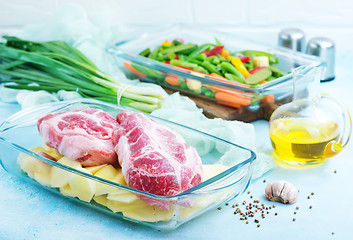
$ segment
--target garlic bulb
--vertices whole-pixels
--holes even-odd
[[[299,191],[294,185],[289,182],[285,181],[281,180],[283,181],[277,181],[269,183],[267,185],[265,190],[266,198],[271,201],[281,202],[285,204],[288,204],[293,203],[297,200]]]

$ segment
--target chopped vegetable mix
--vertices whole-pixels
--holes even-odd
[[[154,49],[147,48],[140,53],[140,55],[146,57],[181,68],[206,74],[217,78],[218,81],[229,84],[234,83],[238,86],[242,84],[257,86],[288,74],[275,65],[279,62],[275,55],[266,52],[250,50],[231,53],[221,42],[216,39],[216,44],[209,43],[198,45],[191,43],[185,43],[181,39],[170,41],[166,40]],[[198,81],[180,77],[170,74],[163,74],[157,71],[154,72],[159,75],[158,82],[159,84],[181,89],[185,89],[196,94],[216,99],[219,103],[230,106],[237,107],[244,105],[251,105],[254,99],[243,92],[237,92],[228,88],[202,83]],[[145,71],[149,68],[131,62],[131,66],[141,73],[139,74],[134,70],[127,69],[131,72],[143,78],[155,78]],[[262,96],[264,100],[261,102],[274,98]],[[144,72],[141,68],[145,68]]]

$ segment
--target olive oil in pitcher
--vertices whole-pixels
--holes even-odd
[[[318,91],[320,82],[321,72],[321,68],[310,66],[302,66],[294,69],[293,74],[293,101],[280,106],[273,112],[269,121],[269,132],[271,141],[274,151],[278,157],[276,159],[279,163],[284,162],[291,165],[302,166],[319,164],[342,151],[350,140],[352,125],[350,114],[346,108],[336,99],[327,94],[323,94]]]
[[[329,121],[324,123],[312,118],[283,118],[274,120],[270,125],[270,133],[271,143],[275,152],[279,158],[286,162],[297,165],[304,165],[317,164],[338,153],[334,146],[338,139],[339,131],[337,124]]]

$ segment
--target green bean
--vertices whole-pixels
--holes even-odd
[[[158,46],[155,50],[151,52],[151,53],[148,57],[148,58],[155,59],[156,59],[157,55],[158,55],[160,46]]]
[[[180,45],[176,46],[166,49],[165,49],[160,52],[165,53],[169,53],[173,52],[175,53],[183,51],[192,49],[196,47],[198,45],[192,44],[183,44],[185,45]]]
[[[243,63],[245,67],[246,67],[248,71],[250,71],[254,69],[254,65],[253,61],[250,61],[246,63]]]
[[[149,57],[147,56],[151,53],[150,48],[148,48],[139,53],[139,55],[146,57]]]
[[[225,77],[229,80],[238,82],[242,83],[246,83],[245,82],[242,78],[240,78],[237,76],[230,73],[225,73]]]
[[[183,61],[187,61],[187,57],[184,55],[180,55],[182,54],[178,55],[179,59],[179,60]]]
[[[172,44],[175,46],[178,46],[184,44],[182,43],[181,42],[177,40],[173,40]]]
[[[203,54],[200,54],[193,58],[193,59],[203,61],[207,59],[207,55],[202,53]]]
[[[217,66],[216,66],[211,63],[207,61],[203,61],[205,62],[202,62],[201,66],[202,66],[208,70],[209,72],[218,74],[220,75],[221,73],[217,70]]]
[[[244,82],[245,80],[244,76],[230,63],[226,62],[222,62],[220,65],[220,66],[224,72],[228,72],[234,75],[240,79]]]
[[[185,61],[191,62],[189,63],[194,63],[198,65],[201,65],[202,63],[203,62],[195,59],[188,59]]]
[[[287,74],[284,72],[278,67],[274,65],[270,65],[269,67],[272,72],[272,76],[276,77],[277,78],[281,77]]]
[[[197,66],[193,68],[194,71],[195,69],[195,71],[207,74],[210,73],[206,70],[208,69],[206,69],[201,66]]]
[[[197,67],[199,65],[192,63],[190,63],[185,61],[173,59],[173,60],[170,61],[170,64],[174,66],[179,66],[188,68],[193,69]]]
[[[161,50],[162,53],[169,53],[173,52],[175,53],[186,50],[191,49],[197,46],[198,45],[192,44],[182,44],[184,45],[179,45],[171,47],[170,47],[167,49]]]
[[[191,52],[189,56],[191,58],[193,58],[200,54],[201,52],[207,50],[211,47],[212,47],[212,44],[204,44],[202,45],[194,50],[194,51]]]

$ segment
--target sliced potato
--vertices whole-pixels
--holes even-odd
[[[134,194],[130,192],[126,191],[125,192],[121,191],[123,192],[117,192],[113,194],[109,194],[107,195],[107,199],[116,201],[126,203],[130,203],[138,199],[138,197]]]
[[[90,202],[92,199],[96,190],[96,185],[95,181],[73,173],[70,173],[68,180],[68,181],[73,193],[81,200],[86,202]],[[77,170],[79,170],[86,173],[91,174],[89,171],[83,168],[81,168]]]
[[[94,174],[97,177],[104,178],[102,179],[110,180],[114,178],[118,173],[118,171],[110,164],[103,167],[98,171]]]
[[[102,206],[106,206],[108,201],[107,196],[105,195],[101,195],[99,196],[95,196],[94,195],[93,200],[99,204],[104,205]]]
[[[50,186],[50,165],[48,165],[49,169],[48,171],[36,172],[34,172],[34,179],[39,183],[42,185],[46,186]]]
[[[35,173],[37,173],[39,179],[46,178],[43,176],[50,175],[51,165],[50,165],[39,160],[28,155],[24,154],[20,154],[20,156],[18,158],[18,163],[23,171],[27,173],[31,178],[35,178]]]
[[[77,197],[77,196],[72,190],[69,184],[65,185],[59,188],[60,193],[66,196],[73,197]]]
[[[107,165],[95,173],[94,176],[102,178],[113,182],[118,182],[116,181],[120,180],[119,173],[120,172],[111,165]],[[107,184],[96,182],[96,190],[95,195],[97,196],[109,193],[112,193],[120,190],[115,187],[107,185]]]
[[[67,171],[59,168],[57,167],[52,167],[50,181],[50,185],[53,187],[61,187],[68,184],[68,179],[70,174],[71,173]],[[77,169],[81,168],[81,164],[80,163],[76,161],[66,157],[61,157],[57,162],[63,165],[73,168]]]
[[[47,150],[43,147],[41,146],[35,146],[37,147],[30,148],[30,151],[37,153],[37,152],[41,152],[42,151],[43,152]]]
[[[94,175],[101,169],[106,166],[108,165],[106,164],[101,164],[103,165],[99,165],[90,167],[85,167],[85,169],[89,171]]]
[[[168,221],[173,218],[174,215],[175,217],[175,207],[172,207],[168,210],[163,210],[156,206],[152,206],[140,199],[139,199],[130,204],[131,205],[135,207],[125,208],[123,208],[122,211],[123,215],[132,219],[139,220],[137,221],[153,222],[164,221]]]
[[[136,207],[135,206],[135,204],[124,203],[112,200],[109,200],[108,198],[106,206],[111,210],[114,212],[122,212],[128,209]]]
[[[60,153],[59,153],[57,149],[53,148],[50,147],[45,144],[43,144],[43,149],[42,151],[46,153],[56,159],[61,159],[59,158],[65,157]]]

